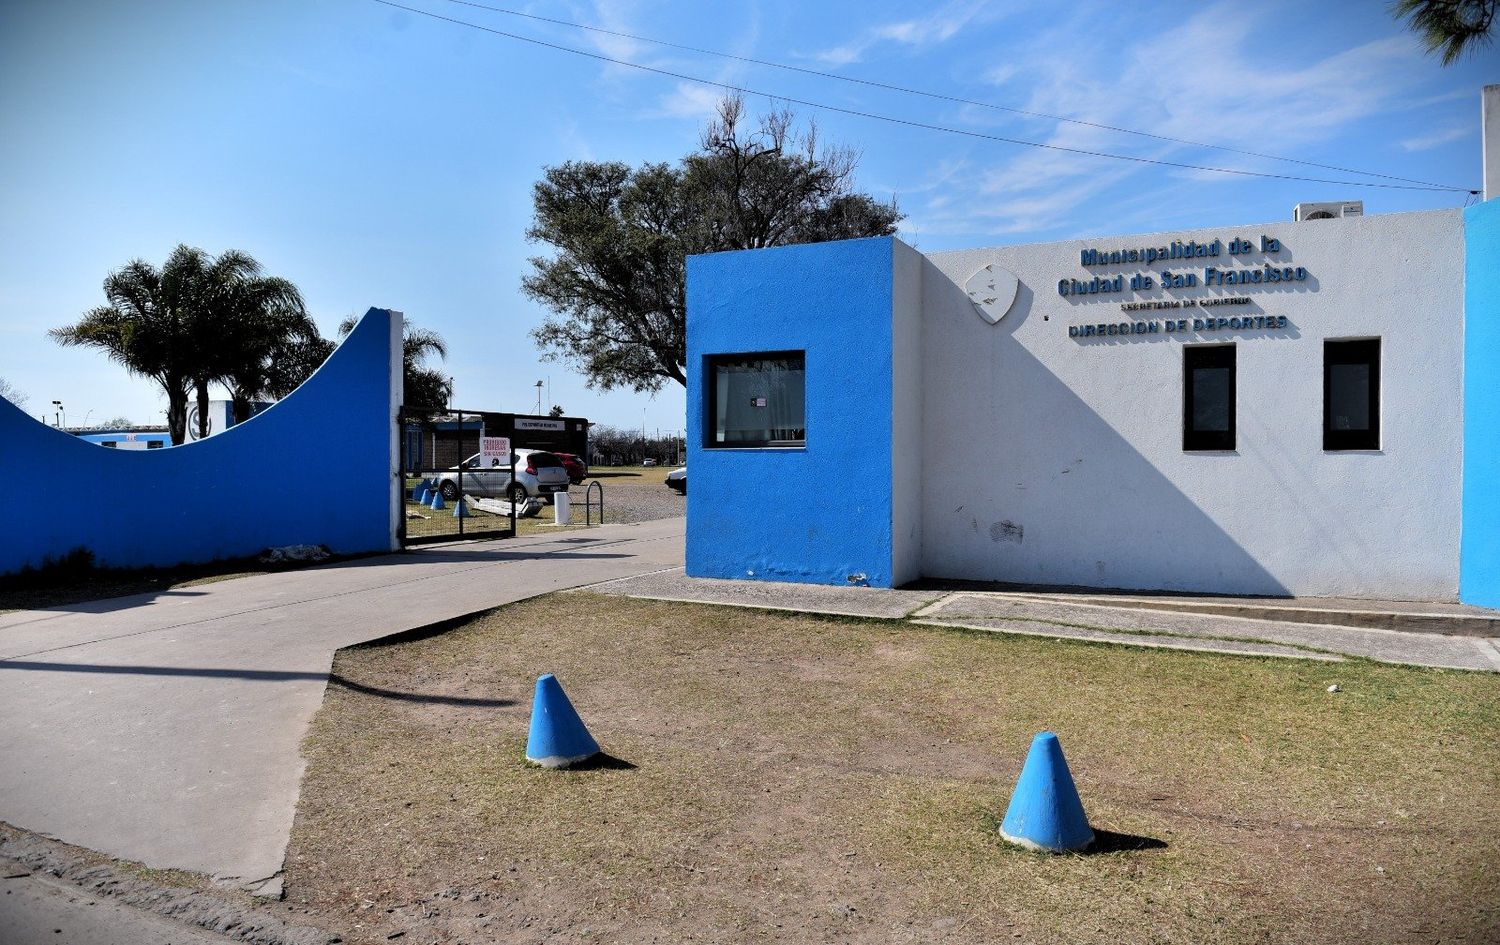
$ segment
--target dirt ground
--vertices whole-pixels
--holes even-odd
[[[407,694],[385,698],[333,685],[305,746],[308,764],[287,870],[287,898],[362,941],[445,942],[1298,942],[1491,942],[1500,940],[1500,676],[1360,663],[1330,664],[1172,652],[569,593],[512,606],[441,637],[341,651],[335,669],[345,680]],[[1010,849],[995,833],[1033,733],[1058,732],[1103,852],[1055,857]],[[522,759],[534,678],[555,671],[611,759],[589,770],[560,773],[529,768]]]

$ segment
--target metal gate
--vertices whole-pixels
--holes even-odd
[[[429,410],[403,407],[397,414],[397,434],[400,444],[401,465],[399,473],[399,533],[402,546],[467,539],[513,538],[516,531],[516,511],[508,501],[511,484],[515,483],[515,447],[506,437],[503,461],[494,453],[495,439],[487,436],[481,412],[451,409]],[[508,514],[496,513],[494,503],[509,509]],[[481,456],[490,460],[482,466]]]

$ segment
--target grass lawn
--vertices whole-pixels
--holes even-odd
[[[1336,665],[1116,647],[925,627],[567,593],[511,606],[437,638],[341,650],[335,672],[354,683],[413,694],[396,700],[333,685],[304,745],[308,764],[287,865],[287,894],[367,942],[408,930],[407,941],[1098,942],[1492,942],[1500,939],[1500,676],[1351,662]],[[1010,849],[995,834],[1031,736],[1044,728],[1059,733],[1095,830],[1112,832],[1106,853],[1055,857]],[[533,681],[555,671],[607,752],[621,761],[586,771],[544,772],[522,762]]]
[[[458,520],[453,515],[453,506],[449,502],[443,510],[434,510],[411,501],[409,491],[405,507],[408,516],[406,523],[408,537],[445,536],[457,541],[464,537],[458,534]],[[575,531],[585,529],[582,487],[574,486],[573,491],[572,521],[576,524],[561,527],[553,525],[555,512],[552,504],[544,504],[539,514],[533,518],[518,517],[516,535],[522,537],[532,535]],[[468,533],[509,528],[509,518],[475,510],[467,520],[464,527]],[[606,506],[605,523],[620,522],[620,511]],[[593,524],[599,524],[599,511],[596,505],[592,512]],[[412,513],[423,517],[411,518]]]
[[[633,466],[591,468],[591,478],[601,479],[607,491],[612,480],[650,484],[663,484],[668,473],[680,467],[672,464],[651,467]]]

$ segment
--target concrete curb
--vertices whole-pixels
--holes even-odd
[[[88,894],[141,910],[181,924],[225,936],[229,940],[256,945],[328,945],[344,941],[343,935],[292,923],[277,914],[282,909],[207,889],[194,889],[164,884],[120,865],[121,861],[0,823],[0,865],[14,865],[74,887]]]

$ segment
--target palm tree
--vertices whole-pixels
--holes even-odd
[[[214,361],[204,371],[229,389],[236,424],[249,418],[252,401],[265,396],[283,396],[304,381],[333,347],[320,336],[295,286],[283,278],[262,276],[260,264],[246,254],[232,250],[221,255],[205,270],[204,329],[214,335]],[[200,417],[207,402],[206,382],[199,387]],[[321,353],[309,367],[303,363]]]
[[[131,372],[156,379],[168,397],[168,426],[174,445],[186,440],[188,392],[196,392],[200,437],[208,435],[208,387],[222,380],[238,400],[236,412],[248,415],[248,402],[272,383],[264,377],[280,345],[316,334],[295,286],[283,279],[264,276],[258,262],[238,249],[213,257],[200,249],[179,244],[159,270],[143,260],[135,260],[106,277],[104,288],[108,305],[91,310],[77,323],[48,333],[61,344],[98,347]]]
[[[1492,42],[1491,33],[1500,11],[1500,0],[1394,0],[1390,8],[1397,19],[1408,19],[1410,29],[1417,33],[1428,53],[1438,53],[1444,66],[1451,65],[1466,54]]]
[[[172,264],[186,248],[179,246],[160,271],[144,260],[136,259],[105,277],[103,288],[108,304],[88,311],[76,324],[51,330],[48,335],[64,346],[88,346],[104,350],[110,359],[124,366],[129,372],[155,379],[166,395],[168,428],[174,445],[185,441],[189,384],[198,358],[187,329],[190,292],[185,274]]]
[[[426,359],[432,355],[445,360],[448,352],[445,341],[437,332],[413,327],[409,321],[404,325],[403,344],[403,406],[424,408],[445,408],[452,392],[451,382],[441,371],[426,367]],[[343,319],[338,328],[339,337],[347,336],[353,329],[358,320],[353,317]]]
[[[265,374],[278,347],[294,338],[317,334],[297,289],[286,279],[264,276],[260,264],[245,252],[231,249],[213,258],[203,251],[179,246],[168,265],[177,267],[190,290],[192,301],[188,330],[200,355],[191,374],[198,410],[198,438],[209,435],[209,385],[221,380],[230,390],[237,421],[249,418],[250,400],[261,395],[269,384]]]

